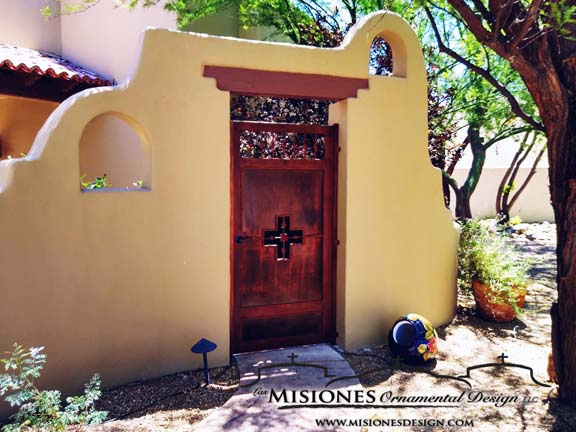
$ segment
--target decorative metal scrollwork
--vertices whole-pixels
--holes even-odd
[[[240,154],[242,158],[265,159],[304,160],[323,160],[325,152],[325,138],[322,134],[287,132],[251,131],[243,130],[240,134]]]

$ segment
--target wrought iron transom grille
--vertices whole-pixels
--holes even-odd
[[[325,136],[321,134],[293,132],[257,131],[252,131],[244,130],[240,132],[240,156],[244,159],[273,159],[296,160],[320,160],[324,159],[325,151]]]

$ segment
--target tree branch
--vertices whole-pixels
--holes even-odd
[[[545,152],[548,145],[544,144],[541,149],[535,160],[529,173],[524,181],[522,185],[516,192],[511,199],[508,205],[509,210],[516,202],[520,195],[524,190],[527,186],[530,181],[535,174],[537,169],[537,165],[541,159]]]
[[[470,141],[468,137],[466,137],[462,144],[458,145],[455,149],[451,150],[449,157],[450,158],[448,167],[445,171],[450,175],[452,175],[458,162],[459,162],[462,156]]]
[[[487,42],[490,38],[490,34],[482,24],[481,20],[477,16],[464,0],[448,0],[448,3],[452,5],[463,19],[479,41],[483,42]]]
[[[508,50],[511,52],[515,51],[520,43],[528,34],[533,25],[537,22],[539,11],[542,4],[542,0],[532,0],[525,19],[519,31],[516,35],[508,45]]]
[[[441,170],[443,176],[447,181],[447,182],[449,185],[453,190],[455,194],[458,194],[458,190],[459,188],[458,184],[454,178],[444,170]]]
[[[523,151],[523,148],[529,136],[529,132],[526,132],[521,144],[518,149],[514,156],[499,185],[496,196],[496,214],[498,215],[502,213],[502,203],[503,193],[504,189],[513,170],[516,165],[516,163]]]
[[[521,126],[523,127],[518,127],[506,130],[498,134],[486,142],[484,146],[486,149],[498,142],[523,132],[529,132],[535,129],[531,126]]]
[[[481,76],[501,93],[507,100],[510,105],[512,112],[517,116],[536,129],[544,132],[544,126],[523,111],[520,105],[516,99],[507,88],[502,85],[486,70],[472,63],[444,44],[439,31],[437,25],[431,12],[427,6],[423,7],[430,22],[440,51],[450,56],[468,68]]]
[[[492,26],[491,39],[492,43],[497,42],[499,38],[500,33],[502,26],[502,22],[504,18],[504,11],[509,8],[510,4],[509,0],[501,5],[496,13],[496,18],[493,27]]]
[[[506,47],[500,40],[492,41],[491,38],[492,33],[485,28],[477,15],[468,5],[464,0],[447,0],[450,5],[455,9],[462,18],[470,30],[479,42],[488,46],[494,50],[497,54],[506,59],[509,59],[509,54],[506,49]]]
[[[482,2],[481,0],[472,0],[472,1],[474,5],[478,10],[484,19],[486,21],[491,24],[494,24],[494,18],[492,14],[485,6]]]
[[[356,23],[357,19],[357,6],[355,1],[343,0],[342,1],[342,2],[344,6],[347,10],[350,16],[350,24],[353,25]]]
[[[525,159],[527,158],[536,142],[537,138],[537,134],[534,134],[532,141],[528,148],[525,148],[525,140],[522,144],[519,150],[521,157],[515,163],[512,168],[511,174],[507,181],[507,182],[510,187],[502,196],[502,209],[507,213],[509,213],[510,206],[508,201],[509,195],[511,191],[520,168]]]

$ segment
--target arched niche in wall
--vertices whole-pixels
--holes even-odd
[[[400,33],[390,30],[385,30],[375,35],[372,40],[370,48],[369,63],[369,75],[392,76],[402,78],[407,78],[408,60],[406,42]]]
[[[110,112],[99,115],[88,122],[81,136],[79,147],[79,160],[82,191],[104,189],[120,191],[125,190],[149,190],[151,185],[150,180],[150,148],[148,139],[142,127],[132,118],[118,112]]]
[[[378,36],[373,39],[370,49],[369,66],[369,75],[388,76],[393,75],[393,65],[394,67],[392,48],[384,38],[380,36]]]

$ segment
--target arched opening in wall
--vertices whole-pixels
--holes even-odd
[[[393,60],[392,49],[388,43],[383,38],[378,36],[373,41],[370,49],[369,68],[369,75],[390,76],[393,74]]]
[[[118,191],[143,190],[150,190],[150,164],[149,143],[143,130],[137,122],[127,116],[117,113],[105,113],[94,118],[86,126],[81,136],[79,152],[80,166],[80,188],[84,191],[106,189]]]

